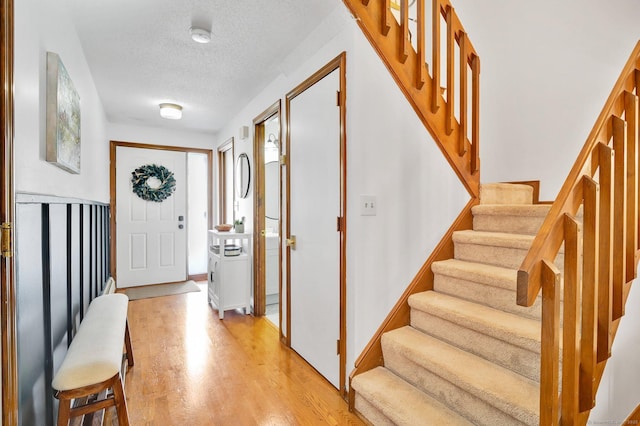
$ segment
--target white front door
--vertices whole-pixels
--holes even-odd
[[[187,277],[186,182],[186,152],[116,146],[116,271],[118,287],[130,287],[154,284],[184,281]],[[133,193],[132,172],[145,165],[153,165],[162,166],[172,172],[176,183],[174,193],[161,202],[147,201]],[[152,188],[157,187],[157,180],[149,179],[146,183]]]
[[[340,89],[339,70],[335,70],[290,101],[290,166],[290,235],[296,237],[296,248],[290,250],[291,347],[336,387],[340,389],[340,358],[336,350],[336,343],[340,337],[340,236],[335,222],[340,214],[340,110],[336,103],[336,92]]]

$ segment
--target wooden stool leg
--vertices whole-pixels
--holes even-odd
[[[130,337],[128,322],[128,320],[126,321],[125,330],[125,340],[126,354],[128,362],[128,366],[131,367],[134,365],[134,361],[132,347]]]
[[[59,401],[59,405],[57,425],[60,426],[67,426],[69,422],[70,418],[70,408],[71,400],[69,399],[61,398]]]
[[[118,418],[119,426],[129,426],[128,412],[127,407],[125,395],[122,380],[119,374],[117,379],[114,383],[112,388],[114,395],[114,401]]]

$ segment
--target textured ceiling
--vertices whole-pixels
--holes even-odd
[[[343,7],[339,0],[117,0],[102,1],[69,0],[73,18],[98,91],[109,121],[116,123],[194,130],[213,133],[219,130],[255,95],[280,73],[279,63],[317,27],[319,23],[337,7]],[[161,120],[157,105],[162,102],[174,102],[183,105],[183,120]],[[192,25],[212,30],[213,41],[207,45],[191,41],[189,30]]]

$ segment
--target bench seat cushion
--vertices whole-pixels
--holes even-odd
[[[74,389],[99,383],[111,378],[120,371],[122,360],[128,303],[128,297],[120,292],[97,297],[92,301],[84,318],[52,383],[53,388],[60,391]]]

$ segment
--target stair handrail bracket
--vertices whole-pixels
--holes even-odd
[[[611,355],[611,347],[624,307],[631,283],[636,277],[639,241],[638,210],[640,195],[639,171],[640,157],[639,125],[640,117],[640,41],[638,41],[619,77],[581,151],[519,269],[517,276],[517,305],[532,306],[542,290],[542,315],[541,370],[540,395],[540,424],[586,424],[590,411],[595,406],[595,395],[607,360]]]

